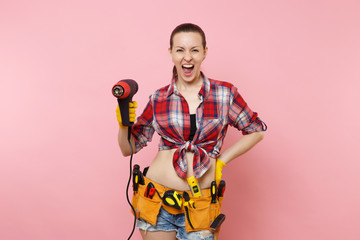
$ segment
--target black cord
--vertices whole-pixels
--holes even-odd
[[[131,207],[133,211],[134,215],[134,223],[132,231],[128,239],[129,240],[132,236],[134,232],[136,224],[136,212],[134,208],[129,199],[129,195],[128,192],[131,179],[132,175],[132,165],[133,151],[131,141],[131,126],[129,126],[128,129],[128,140],[131,151],[130,162],[130,174],[127,185],[126,191],[126,195],[128,203]]]

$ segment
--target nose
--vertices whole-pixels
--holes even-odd
[[[184,58],[185,61],[190,61],[192,58],[191,53],[188,51],[186,51]]]

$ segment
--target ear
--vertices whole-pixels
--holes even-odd
[[[168,48],[169,56],[172,61],[172,49],[170,48]]]
[[[208,52],[208,47],[205,47],[204,52],[204,56],[203,61],[206,57]]]

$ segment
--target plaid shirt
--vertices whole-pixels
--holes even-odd
[[[170,84],[158,90],[150,96],[150,100],[132,128],[132,134],[135,138],[136,152],[148,144],[151,139],[155,130],[161,137],[159,145],[159,150],[164,150],[176,148],[173,158],[173,164],[176,171],[180,177],[185,179],[187,174],[187,163],[185,154],[188,150],[194,153],[193,166],[194,174],[196,178],[200,178],[210,167],[210,157],[215,158],[219,155],[227,129],[229,124],[241,130],[244,135],[259,131],[265,131],[267,127],[257,116],[257,113],[251,110],[233,85],[226,82],[209,79],[203,75],[203,85],[198,95],[201,101],[196,113],[196,120],[197,130],[192,141],[187,141],[190,134],[190,117],[188,104],[184,98],[177,89],[175,83],[175,77]]]

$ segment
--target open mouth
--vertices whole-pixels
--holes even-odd
[[[182,65],[182,67],[184,75],[188,77],[189,76],[191,76],[194,68],[194,65],[192,64],[186,64]]]

